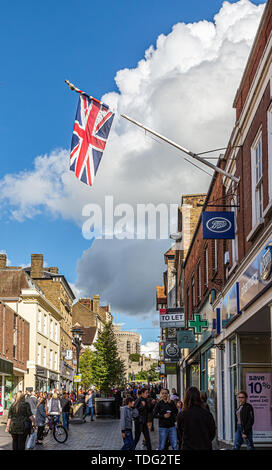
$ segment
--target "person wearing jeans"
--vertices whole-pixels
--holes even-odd
[[[254,411],[252,405],[247,402],[248,394],[244,391],[240,391],[238,394],[238,398],[239,406],[235,414],[235,422],[236,428],[234,446],[232,450],[239,450],[244,440],[248,450],[255,450],[253,442],[253,438],[252,427],[254,423]]]
[[[60,401],[62,409],[62,422],[64,427],[68,432],[69,428],[69,420],[71,404],[69,397],[68,399],[68,395],[65,391]]]
[[[122,408],[121,419],[121,430],[123,441],[123,445],[121,450],[135,450],[135,444],[132,433],[132,427],[133,419],[137,418],[138,414],[138,410],[134,408],[134,399],[131,397],[127,397],[125,402],[125,406]]]
[[[178,411],[176,406],[174,402],[169,398],[169,394],[167,389],[162,389],[160,395],[161,399],[156,405],[153,412],[154,418],[159,418],[159,445],[158,450],[164,450],[165,444],[168,438],[170,442],[173,450],[178,450],[177,436],[177,432],[175,424],[176,418]]]
[[[87,395],[85,399],[86,409],[83,416],[83,421],[86,422],[86,416],[90,414],[91,416],[91,421],[94,421],[94,405],[93,401],[94,397],[94,392],[93,390],[89,390]]]

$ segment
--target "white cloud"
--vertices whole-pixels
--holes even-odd
[[[159,34],[155,47],[151,46],[134,69],[124,69],[117,72],[115,79],[120,93],[107,93],[102,99],[119,112],[126,114],[195,152],[226,146],[236,116],[232,104],[265,5],[256,6],[247,0],[241,0],[233,5],[225,1],[212,22],[204,21],[189,24],[177,23],[168,35]],[[117,114],[93,189],[76,180],[74,174],[68,171],[68,151],[61,149],[36,158],[33,169],[16,174],[6,175],[0,182],[0,204],[10,211],[10,215],[18,220],[24,220],[46,211],[53,216],[59,216],[82,224],[81,212],[83,205],[92,202],[99,204],[103,207],[105,195],[113,195],[115,203],[177,203],[182,193],[206,192],[210,180],[208,176],[188,163],[167,145],[155,141]],[[136,305],[140,305],[140,312],[149,312],[155,296],[154,289],[150,288],[152,280],[156,286],[156,277],[161,277],[163,266],[162,245],[154,243],[147,248],[148,241],[142,241],[140,247],[135,240],[116,247],[117,254],[113,254],[111,241],[103,240],[92,245],[92,255],[87,249],[78,264],[78,279],[75,287],[87,293],[99,292],[103,298],[114,294],[120,312],[128,313],[137,309]],[[104,252],[102,265],[100,256]],[[139,254],[136,260],[135,251]]]
[[[153,359],[159,359],[159,343],[157,342],[148,342],[144,345],[141,345],[141,354],[143,354],[148,357],[150,353]]]

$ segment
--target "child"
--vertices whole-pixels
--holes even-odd
[[[133,409],[135,400],[131,397],[127,397],[125,401],[125,405],[122,409],[121,420],[121,431],[124,444],[121,450],[133,450],[135,449],[135,445],[132,433],[132,422],[134,417],[135,419],[138,415],[138,411],[137,409]]]

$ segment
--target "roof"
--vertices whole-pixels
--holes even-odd
[[[62,279],[63,283],[64,284],[72,299],[75,300],[76,298],[71,288],[64,275],[57,273],[50,272],[46,270],[43,270],[43,275],[39,280],[47,279],[60,278]],[[25,271],[30,277],[31,273],[31,266],[29,266],[22,269]]]
[[[21,269],[16,269],[12,270],[8,269],[0,269],[0,297],[5,298],[15,298],[20,296],[22,289],[26,289],[33,286],[33,284],[25,272]]]
[[[97,328],[95,327],[80,327],[83,332],[82,343],[84,345],[92,345],[97,331]]]

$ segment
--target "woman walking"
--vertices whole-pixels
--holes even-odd
[[[216,428],[214,419],[212,415],[207,409],[203,408],[203,404],[201,399],[199,390],[195,387],[190,387],[185,394],[182,412],[178,414],[177,421],[177,426],[179,435],[182,440],[181,450],[212,450],[212,441],[215,436],[215,432]]]
[[[25,396],[23,392],[17,392],[16,399],[9,409],[8,418],[6,429],[6,432],[10,432],[12,436],[12,442],[13,450],[25,450],[25,444],[27,436],[31,433],[32,424],[35,428],[35,418],[31,410],[30,406],[25,400]]]
[[[42,445],[44,427],[45,425],[47,415],[46,414],[46,406],[45,408],[46,402],[46,398],[42,397],[38,403],[37,405],[36,418],[36,423],[38,427],[37,436],[37,440],[36,444],[40,445],[41,443]]]

